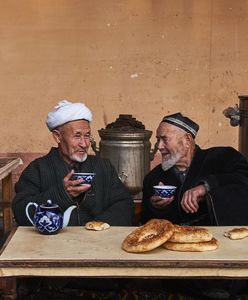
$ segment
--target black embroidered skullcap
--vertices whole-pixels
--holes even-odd
[[[174,114],[166,116],[162,119],[162,122],[165,122],[173,125],[179,127],[189,133],[195,138],[196,135],[199,129],[199,125],[189,118],[184,116],[179,112]]]

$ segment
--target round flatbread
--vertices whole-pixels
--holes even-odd
[[[242,239],[248,237],[248,228],[235,228],[231,230],[224,233],[224,237],[225,236],[233,240]]]
[[[129,234],[124,240],[122,244],[122,249],[128,252],[136,253],[145,252],[152,250],[158,247],[168,240],[172,236],[173,232],[173,224],[165,219],[152,219],[145,224],[139,227]]]
[[[108,223],[107,223],[99,221],[90,221],[85,224],[85,228],[88,230],[92,230],[99,231],[105,230],[111,227],[110,226]]]
[[[207,242],[191,243],[181,243],[171,242],[167,241],[167,242],[163,244],[163,247],[168,250],[186,252],[200,252],[216,250],[218,247],[218,241],[214,238],[212,238],[212,240]]]
[[[174,225],[174,232],[173,234],[168,241],[172,242],[183,243],[192,243],[205,242],[210,241],[213,237],[212,233],[208,230],[205,228],[190,226],[186,226]]]

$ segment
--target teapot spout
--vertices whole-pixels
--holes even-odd
[[[78,206],[73,205],[69,207],[68,207],[66,211],[64,212],[63,219],[63,223],[62,228],[66,227],[68,225],[72,210]]]

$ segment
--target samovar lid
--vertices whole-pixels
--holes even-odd
[[[135,129],[145,129],[145,126],[139,121],[130,114],[120,114],[118,118],[113,122],[109,124],[107,124],[106,129],[111,129],[113,128],[118,129],[122,131],[129,130],[133,131]]]
[[[152,131],[148,130],[146,130],[144,125],[134,117],[130,114],[120,114],[118,118],[113,122],[106,125],[106,128],[101,128],[103,129],[98,130],[100,137],[105,138],[109,138],[110,136],[114,137],[129,137],[145,139],[149,139],[152,135]]]

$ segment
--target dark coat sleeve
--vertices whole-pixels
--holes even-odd
[[[230,147],[221,148],[221,152],[216,157],[212,159],[212,165],[215,164],[218,166],[218,170],[214,173],[206,176],[204,178],[208,183],[210,187],[210,200],[212,207],[212,212],[214,215],[216,220],[216,224],[221,225],[247,225],[248,223],[248,163],[245,157],[244,157],[236,150]],[[211,153],[209,158],[211,162]]]

